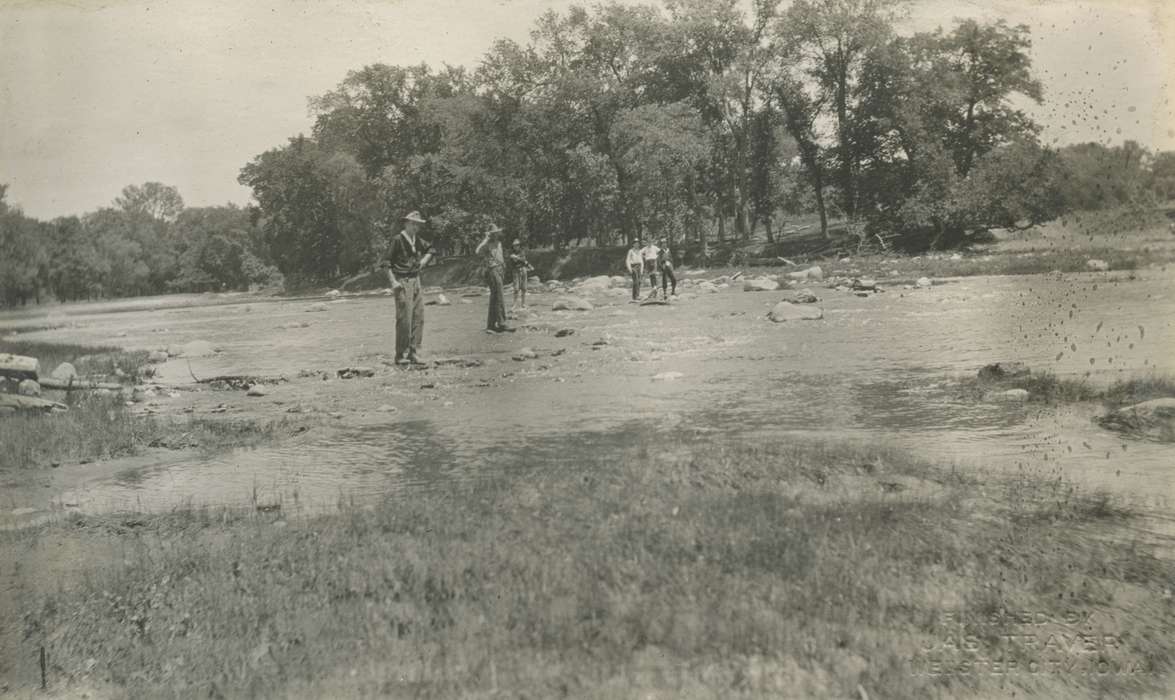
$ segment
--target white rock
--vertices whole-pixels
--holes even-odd
[[[205,340],[194,340],[182,346],[182,355],[186,357],[200,357],[209,356],[214,354],[218,351],[211,343]]]
[[[552,310],[567,310],[588,311],[594,308],[590,302],[584,299],[575,297],[562,297],[553,302]]]
[[[254,384],[249,387],[246,393],[247,396],[255,397],[259,397],[264,396],[268,393],[266,389],[260,384]]]
[[[169,358],[168,352],[164,351],[156,350],[149,353],[147,361],[154,364],[166,362]]]
[[[54,379],[67,382],[78,377],[78,373],[75,367],[70,362],[63,362],[56,367],[50,375]]]
[[[1110,270],[1110,266],[1106,261],[1098,259],[1090,259],[1086,261],[1086,267],[1092,271],[1100,271],[1102,272]]]
[[[818,281],[823,280],[824,276],[822,269],[818,266],[813,266],[804,270],[786,273],[791,279],[800,280],[811,280]]]
[[[743,291],[746,292],[769,291],[776,291],[779,287],[779,283],[773,280],[764,278],[749,279],[744,282]]]
[[[18,394],[23,396],[36,397],[41,395],[41,388],[38,382],[31,379],[25,379],[20,382],[18,386]]]
[[[673,381],[684,376],[682,372],[670,371],[668,372],[663,372],[658,374],[653,377],[653,381]]]
[[[768,318],[776,323],[794,320],[815,320],[823,318],[823,314],[822,309],[809,305],[800,305],[785,301],[776,304],[768,314]]]
[[[1030,394],[1026,389],[1016,388],[1003,391],[993,392],[984,397],[989,401],[1004,402],[1025,402],[1030,398]]]
[[[442,306],[446,306],[451,305],[452,302],[443,294],[437,294],[437,304]]]
[[[328,291],[325,296],[332,299],[338,298],[341,296],[341,292],[337,289],[333,289]]]
[[[306,310],[308,312],[324,312],[328,310],[327,304],[321,303],[317,303],[309,306]]]
[[[928,288],[932,286],[932,282],[930,278],[926,277],[921,277],[915,283],[918,288]]]

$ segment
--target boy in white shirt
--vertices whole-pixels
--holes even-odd
[[[640,250],[640,239],[634,239],[627,253],[626,260],[626,267],[630,274],[632,282],[632,301],[635,302],[639,300],[639,292],[641,284],[641,278],[643,265]]]
[[[643,261],[644,271],[651,281],[652,289],[649,299],[655,299],[657,294],[658,282],[658,270],[657,265],[660,248],[651,241],[648,246],[644,247],[640,252]]]

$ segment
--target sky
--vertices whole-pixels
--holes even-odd
[[[373,63],[475,66],[494,40],[505,36],[524,43],[536,18],[549,9],[561,11],[583,0],[187,0],[0,0],[0,183],[9,183],[7,201],[39,219],[81,213],[109,205],[125,185],[157,181],[177,187],[189,207],[249,202],[250,191],[236,182],[240,168],[255,156],[311,129],[308,98],[331,90],[352,70]],[[1154,149],[1175,149],[1175,0],[917,0],[902,27],[903,32],[949,28],[957,18],[1000,19],[1032,27],[1034,66],[1047,91],[1044,105],[1030,109],[1050,144],[1132,139]]]

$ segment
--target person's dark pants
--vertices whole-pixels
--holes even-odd
[[[420,281],[418,277],[402,277],[397,280],[402,284],[402,288],[394,293],[396,313],[396,336],[395,340],[396,350],[395,358],[398,362],[406,357],[411,358],[415,357],[420,347],[423,335],[424,313],[423,297],[421,291]]]
[[[656,261],[652,260],[646,260],[644,265],[645,273],[649,278],[652,289],[652,296],[655,296],[658,285],[658,279]]]
[[[504,287],[501,267],[494,266],[487,270],[487,282],[490,292],[487,326],[487,330],[499,330],[505,327],[506,317],[506,312],[504,298]]]
[[[672,264],[664,264],[661,271],[662,275],[661,283],[663,295],[665,295],[665,290],[667,286],[667,283],[671,282],[672,286],[672,294],[676,296],[676,279],[674,273]]]
[[[639,295],[641,284],[641,266],[633,264],[629,268],[632,284],[632,299],[635,300],[639,299]]]

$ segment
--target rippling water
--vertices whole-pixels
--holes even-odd
[[[1121,493],[1144,502],[1157,518],[1175,511],[1175,447],[1120,437],[1091,423],[1099,407],[987,403],[962,394],[957,382],[992,361],[1015,361],[1101,385],[1150,372],[1175,374],[1175,272],[1147,269],[1131,282],[1098,275],[967,278],[927,290],[893,290],[868,298],[822,289],[824,321],[775,325],[761,317],[779,295],[728,292],[704,296],[667,308],[616,306],[563,320],[578,325],[580,341],[606,334],[617,340],[610,347],[568,355],[553,373],[569,377],[564,384],[539,371],[485,391],[458,396],[459,411],[426,406],[375,426],[338,431],[316,443],[247,450],[144,469],[65,494],[62,500],[82,510],[165,509],[183,505],[252,505],[255,501],[314,511],[345,502],[366,502],[493,474],[584,467],[639,445],[673,444],[684,439],[755,441],[814,436],[894,444],[931,459],[984,469],[1026,469]],[[162,322],[157,311],[116,314],[79,332],[106,338],[114,327],[144,325],[142,314],[155,313],[152,322],[207,332],[214,317],[227,360],[246,358],[261,371],[295,372],[325,353],[355,356],[387,333],[386,324],[370,324],[373,313],[386,314],[386,299],[351,300],[310,331],[282,340],[280,354],[255,321],[305,317],[298,302],[273,303],[249,316],[218,309],[171,310]],[[492,341],[466,330],[479,328],[483,299],[475,304],[431,311],[428,344],[438,354],[509,352],[511,347],[551,340],[519,337]],[[660,372],[681,372],[679,381],[652,381]]]

